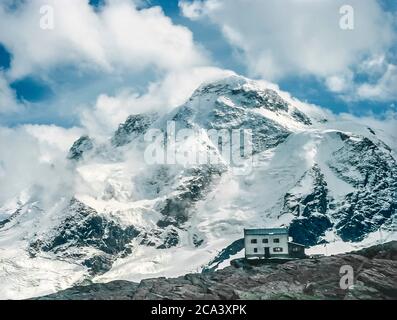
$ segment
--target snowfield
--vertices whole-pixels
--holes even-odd
[[[52,293],[86,281],[105,282],[116,280],[139,281],[146,278],[179,276],[188,273],[201,271],[234,242],[242,238],[244,228],[289,226],[295,241],[306,244],[308,254],[337,254],[396,239],[397,175],[395,138],[379,128],[336,116],[325,110],[299,101],[271,85],[237,76],[233,76],[219,81],[202,85],[185,104],[167,114],[132,115],[107,142],[98,143],[94,137],[86,137],[75,143],[69,154],[69,169],[74,177],[73,197],[65,196],[45,202],[31,192],[35,186],[0,204],[0,299],[22,299]],[[148,130],[155,129],[165,132],[169,121],[175,121],[177,129],[192,129],[201,133],[193,138],[177,142],[176,148],[180,150],[198,150],[199,154],[220,157],[217,165],[175,164],[147,164],[144,153],[149,143],[143,138]],[[246,174],[236,174],[206,132],[211,129],[222,130],[246,129],[252,132],[253,155],[245,158],[241,166],[249,169]],[[226,267],[231,259],[243,256],[243,250],[236,248],[232,254],[222,259],[216,268]]]

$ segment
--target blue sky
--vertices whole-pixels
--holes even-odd
[[[378,114],[382,113],[386,110],[394,109],[391,102],[384,103],[369,101],[352,102],[348,103],[331,93],[318,81],[312,77],[300,77],[292,76],[278,82],[281,89],[288,91],[294,96],[300,99],[328,108],[337,113],[344,112],[350,112],[361,115],[371,112]],[[219,30],[210,24],[196,23],[189,20],[181,16],[178,4],[178,0],[150,0],[151,5],[160,5],[168,16],[169,16],[177,23],[188,26],[194,33],[195,39],[205,44],[210,50],[221,65],[226,68],[229,68],[243,75],[246,71],[236,55],[233,54],[233,50],[223,38]],[[383,8],[390,12],[397,12],[397,1],[391,0],[382,0],[380,2]],[[397,52],[397,43],[395,49]]]
[[[79,65],[70,64],[58,64],[45,72],[40,72],[41,68],[16,77],[9,77],[9,87],[15,95],[18,102],[25,105],[24,112],[6,114],[0,115],[0,125],[13,126],[24,123],[55,124],[67,127],[80,124],[78,108],[82,104],[94,103],[97,97],[102,93],[110,95],[115,94],[120,87],[131,86],[138,92],[144,93],[147,89],[147,85],[159,76],[159,72],[157,68],[148,67],[143,70],[134,71],[122,76],[104,74],[98,71],[82,72]],[[239,46],[227,39],[221,28],[224,16],[215,14],[197,19],[182,14],[177,0],[150,0],[148,6],[161,6],[165,15],[172,19],[173,25],[182,25],[189,29],[193,34],[195,44],[203,48],[214,66],[224,69],[229,69],[243,75],[255,78],[267,78],[260,73],[256,74],[245,62],[250,53],[241,53],[243,46]],[[349,112],[358,115],[365,115],[371,113],[381,116],[386,112],[395,109],[396,102],[394,98],[390,99],[378,99],[368,98],[347,100],[340,93],[329,90],[323,77],[315,73],[302,74],[293,70],[274,81],[284,90],[289,92],[297,98],[329,108],[336,113]],[[6,74],[11,71],[13,56],[2,41],[0,36],[0,69]],[[373,85],[382,77],[381,73],[377,77],[365,72],[360,74],[358,62],[351,70],[352,80],[361,85],[364,80]],[[383,0],[378,2],[384,12],[395,14],[397,9],[397,2],[392,0]],[[397,46],[395,43],[384,52],[387,59],[386,65],[393,65],[397,62],[395,54]],[[99,5],[105,3],[100,0],[91,0],[90,4],[100,10]],[[251,57],[256,57],[256,50]],[[277,25],[274,32],[277,33]]]

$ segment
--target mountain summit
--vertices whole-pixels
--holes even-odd
[[[156,113],[131,115],[104,144],[97,142],[95,137],[83,136],[72,146],[68,156],[70,166],[75,178],[74,194],[70,197],[69,192],[45,205],[29,196],[29,190],[21,190],[21,196],[0,205],[0,260],[1,298],[23,298],[51,293],[88,280],[100,282],[116,280],[138,281],[159,276],[179,276],[186,273],[221,267],[242,254],[241,240],[244,228],[289,226],[293,239],[310,247],[328,243],[343,246],[367,246],[377,240],[379,233],[386,240],[396,236],[397,182],[396,150],[386,144],[390,139],[384,133],[352,121],[341,120],[324,110],[300,102],[266,83],[235,76],[210,83],[202,84],[186,103],[167,114]],[[249,147],[240,144],[244,137],[229,140],[232,155],[240,159],[237,164],[226,159],[222,149],[228,133],[243,131],[248,135]],[[172,138],[176,158],[168,153],[167,144]],[[191,161],[193,153],[196,159],[216,159],[212,162]],[[162,157],[151,151],[165,151]],[[173,138],[181,132],[184,139]],[[219,133],[214,141],[211,133]]]

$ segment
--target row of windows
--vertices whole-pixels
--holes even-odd
[[[279,247],[275,247],[274,249],[273,247],[273,252],[283,252],[283,248]],[[256,253],[258,252],[258,248],[255,248],[253,249],[255,254]]]
[[[258,239],[251,239],[251,243],[253,244],[257,244],[258,243]],[[278,238],[274,238],[273,241],[273,243],[280,243],[280,239]],[[269,243],[269,239],[262,239],[262,243]]]

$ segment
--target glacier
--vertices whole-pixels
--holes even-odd
[[[242,256],[241,240],[244,228],[288,226],[294,239],[310,248],[308,252],[333,254],[396,239],[397,180],[396,149],[391,136],[379,128],[339,117],[322,108],[304,103],[268,84],[238,76],[233,76],[213,82],[202,84],[184,104],[170,112],[130,115],[106,142],[86,135],[78,139],[65,157],[74,177],[73,196],[68,193],[45,204],[32,195],[34,185],[0,204],[0,299],[20,299],[49,294],[77,284],[118,280],[139,281],[146,278],[171,277],[225,266],[231,258]],[[200,154],[219,158],[218,164],[148,164],[144,156],[148,146],[145,136],[151,129],[166,133],[169,121],[174,121],[178,130],[191,129],[195,134],[177,143],[176,149],[186,152],[193,149]],[[224,160],[218,146],[208,135],[208,130],[230,130],[247,129],[252,133],[252,153],[240,166],[250,167],[246,175],[236,174],[231,164]],[[161,148],[165,141],[158,141]]]

